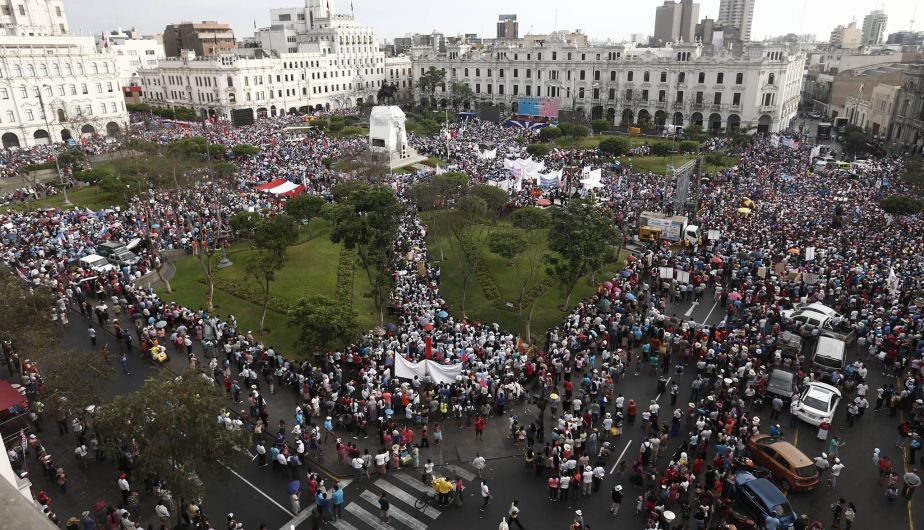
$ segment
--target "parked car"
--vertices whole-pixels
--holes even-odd
[[[767,468],[780,483],[784,491],[807,491],[816,487],[820,481],[819,473],[812,460],[792,444],[779,437],[766,434],[758,434],[751,437],[747,442],[751,457],[756,463]]]
[[[737,472],[735,476],[737,485],[736,492],[736,497],[739,503],[759,522],[765,521],[767,516],[772,515],[779,519],[781,524],[780,528],[791,528],[797,519],[796,515],[784,494],[771,482],[764,478],[758,478],[748,472]]]
[[[108,262],[104,257],[96,254],[90,254],[79,259],[79,264],[82,268],[104,274],[116,269],[116,267]]]
[[[801,331],[811,331],[816,329],[821,332],[840,339],[847,343],[852,342],[855,338],[855,331],[848,320],[831,308],[816,302],[809,304],[800,304],[792,309],[781,311],[781,316],[786,320],[795,324]]]
[[[843,372],[846,365],[846,346],[845,342],[835,337],[826,335],[821,335],[806,342],[809,342],[811,363],[814,369],[823,372],[827,375],[831,372],[838,371]]]
[[[123,248],[109,255],[108,258],[109,262],[115,265],[122,266],[128,265],[129,266],[134,265],[139,262],[141,258],[133,252],[125,248]]]
[[[791,413],[807,423],[817,426],[826,418],[833,418],[841,398],[841,392],[835,387],[829,384],[818,382],[810,382],[803,390],[798,400],[791,404]]]
[[[789,402],[797,388],[797,379],[793,372],[780,368],[776,367],[771,369],[768,376],[766,398],[772,401],[773,398],[778,396],[785,402]]]

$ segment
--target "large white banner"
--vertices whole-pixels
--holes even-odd
[[[401,378],[412,379],[416,376],[422,378],[427,372],[427,366],[424,361],[416,362],[411,362],[406,359],[400,354],[396,354],[394,366],[395,368],[395,376]]]

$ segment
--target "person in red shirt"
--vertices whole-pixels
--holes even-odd
[[[483,440],[483,435],[485,424],[485,420],[481,415],[474,421],[474,425],[476,440]]]

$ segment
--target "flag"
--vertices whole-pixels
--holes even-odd
[[[257,29],[257,26],[255,18],[253,22],[254,28],[255,29]]]
[[[894,295],[896,294],[899,288],[899,280],[896,274],[895,275],[894,267],[890,267],[889,275],[887,280],[887,284],[891,294]]]

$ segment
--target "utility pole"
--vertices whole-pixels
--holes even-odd
[[[63,206],[68,207],[74,205],[69,199],[67,192],[67,184],[65,181],[59,162],[57,154],[55,156],[55,164],[63,192],[64,195]],[[41,89],[45,87],[50,87],[50,85],[45,85],[40,88],[36,88],[40,104],[41,111],[46,125],[46,130],[48,137],[49,145],[51,144],[52,140],[50,123],[48,119],[42,95]]]

